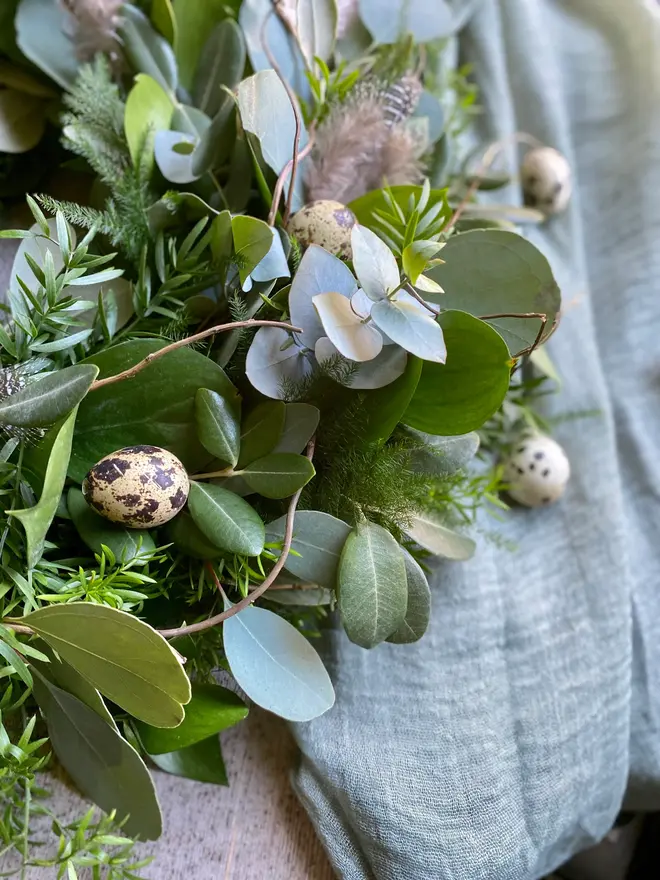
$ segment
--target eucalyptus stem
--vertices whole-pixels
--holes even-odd
[[[176,628],[158,631],[166,638],[170,639],[203,631],[213,628],[251,605],[270,588],[284,567],[291,549],[293,533],[295,514],[302,491],[302,487],[291,498],[287,512],[284,539],[281,553],[273,568],[262,584],[257,586],[236,604],[216,615],[206,620]],[[207,561],[206,566],[218,590],[222,593],[222,585],[212,564]],[[315,437],[308,444],[304,455],[312,462],[315,446]]]

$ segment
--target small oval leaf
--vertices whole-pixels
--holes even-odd
[[[309,482],[315,475],[314,467],[307,457],[298,454],[288,453],[273,453],[253,462],[241,471],[242,477],[252,490],[267,498],[276,499],[288,498]]]
[[[217,485],[191,482],[188,504],[191,515],[196,525],[212,543],[229,552],[253,556],[259,556],[263,550],[265,539],[265,527],[257,512],[241,497]]]
[[[79,364],[56,371],[28,385],[23,389],[0,401],[0,424],[18,427],[45,427],[51,425],[68,413],[84,398],[99,372],[98,366],[87,364]]]
[[[431,607],[431,592],[426,576],[420,566],[408,551],[402,548],[406,571],[407,585],[407,606],[404,620],[395,632],[386,641],[397,644],[405,644],[417,642],[425,634],[429,622]]]
[[[283,431],[286,411],[285,404],[280,401],[265,401],[250,411],[244,420],[241,432],[241,443],[239,463],[239,469],[255,460],[263,457],[272,451],[279,441]]]
[[[208,451],[219,460],[233,466],[237,463],[240,449],[240,423],[239,418],[240,408],[237,404],[235,399],[228,401],[215,391],[203,388],[198,390],[195,399],[195,415],[199,440]]]

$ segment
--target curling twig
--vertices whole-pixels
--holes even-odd
[[[295,514],[302,491],[300,488],[291,498],[287,512],[284,538],[282,550],[279,558],[264,581],[237,603],[224,611],[206,620],[173,629],[160,630],[161,635],[168,639],[200,632],[213,628],[251,605],[270,588],[284,567],[291,549],[293,534]],[[222,593],[222,586],[212,563],[207,563],[207,569],[211,575],[218,590]],[[308,444],[305,455],[312,462],[315,445],[315,437]]]
[[[492,320],[502,318],[537,319],[541,322],[540,328],[534,341],[531,347],[522,351],[515,356],[518,357],[525,355],[529,355],[537,348],[541,341],[547,324],[548,318],[547,314],[543,313],[495,313],[497,314],[484,315],[478,316],[480,320]]]

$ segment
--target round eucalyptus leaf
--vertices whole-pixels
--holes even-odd
[[[314,296],[313,303],[321,320],[326,335],[341,354],[350,360],[360,362],[373,360],[383,348],[383,338],[372,322],[367,323],[354,312],[350,300],[335,291]]]
[[[365,226],[357,224],[353,227],[351,234],[351,242],[354,268],[361,287],[370,299],[377,301],[382,300],[390,292],[399,286],[400,280],[399,270],[394,256],[387,245],[374,233]]]
[[[154,154],[156,163],[161,173],[168,181],[179,184],[186,184],[198,179],[198,175],[192,169],[192,157],[197,138],[193,135],[177,131],[157,131],[154,138]]]
[[[286,385],[300,383],[312,372],[313,364],[308,353],[303,350],[289,333],[281,328],[271,327],[263,327],[258,330],[253,339],[246,360],[246,375],[252,385],[265,396],[275,399],[280,399],[286,396]]]
[[[430,434],[447,435],[464,434],[479,428],[502,404],[509,386],[511,361],[507,347],[501,336],[489,325],[464,312],[448,311],[440,314],[439,319],[447,348],[447,364],[424,363],[419,383],[402,420],[404,424]]]
[[[454,16],[450,5],[444,0],[385,0],[359,0],[360,17],[377,42],[383,44],[392,44],[408,34],[418,43],[424,43],[448,37],[454,32]]]
[[[329,292],[335,292],[349,298],[357,291],[357,284],[354,277],[344,262],[317,245],[311,245],[305,252],[292,282],[289,294],[289,308],[292,324],[303,329],[298,337],[303,345],[313,349],[318,339],[325,334],[322,324],[313,303],[313,296]]]
[[[374,304],[371,313],[374,322],[379,329],[388,335],[388,337],[407,351],[423,360],[444,364],[447,352],[441,327],[428,311],[411,297],[403,294],[393,301],[385,300]]]
[[[263,550],[265,537],[265,526],[257,513],[243,498],[217,485],[191,482],[188,507],[196,525],[213,544],[228,552],[249,556],[259,556]]]

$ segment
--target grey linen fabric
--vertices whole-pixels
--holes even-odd
[[[468,564],[436,564],[433,576],[433,614],[429,634],[416,646],[382,646],[369,653],[349,643],[340,631],[331,632],[323,649],[337,690],[337,707],[320,719],[294,728],[303,755],[294,782],[340,876],[349,880],[535,880],[605,835],[620,809],[627,786],[630,807],[660,808],[660,139],[660,23],[656,3],[631,0],[483,0],[460,37],[461,54],[474,64],[485,110],[480,133],[485,141],[525,131],[564,152],[573,167],[578,188],[569,211],[531,235],[551,261],[564,294],[565,314],[549,349],[564,378],[563,394],[552,401],[553,413],[598,410],[598,417],[565,421],[556,433],[571,459],[573,475],[565,501],[550,510],[511,512],[497,529],[519,546],[514,554],[482,540],[476,559]]]

